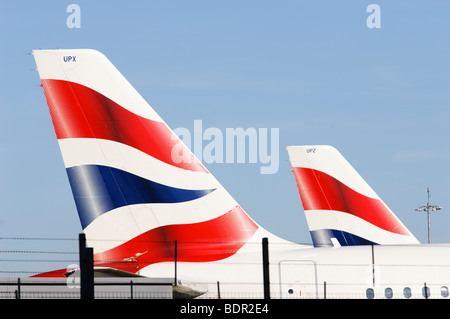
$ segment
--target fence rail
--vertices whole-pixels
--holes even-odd
[[[54,278],[50,279],[46,278],[11,278],[0,281],[0,298],[7,299],[45,299],[49,298],[62,299],[81,299],[80,283],[68,278]],[[172,290],[173,280],[170,278],[160,278],[156,279],[144,278],[98,278],[95,282],[96,291],[95,298],[118,298],[135,299],[139,298],[168,299],[173,298]]]
[[[436,295],[441,299],[449,299],[449,285],[444,285],[440,287],[428,287],[427,282],[421,286],[411,287],[406,284],[395,284],[388,287],[369,287],[363,284],[360,285],[360,292],[347,292],[344,284],[331,284],[324,282],[314,286],[318,289],[313,293],[301,294],[297,292],[287,290],[282,294],[276,297],[280,299],[430,299],[432,293]],[[104,278],[95,280],[95,299],[171,299],[176,298],[173,293],[174,284],[172,278],[157,282],[150,279],[139,280],[127,278]],[[72,284],[64,279],[53,279],[47,282],[41,278],[31,282],[29,278],[4,278],[0,283],[0,299],[81,299],[80,287]],[[217,282],[210,285],[217,285],[219,292],[215,299],[265,299],[263,285],[251,283],[221,283]],[[271,284],[270,289],[276,293],[279,288],[279,284]],[[249,287],[248,292],[242,292],[241,287]],[[238,288],[234,293],[231,287]],[[219,293],[224,288],[227,292]]]

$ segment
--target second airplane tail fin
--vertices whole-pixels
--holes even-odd
[[[410,232],[349,163],[336,149],[330,146],[290,146],[287,148],[314,245],[318,247],[323,246],[339,246],[377,244],[411,244],[418,243],[417,239]]]

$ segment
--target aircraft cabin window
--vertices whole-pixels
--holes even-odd
[[[372,288],[368,288],[366,291],[366,295],[367,299],[373,299],[374,297],[374,290]]]
[[[444,297],[448,297],[449,295],[449,290],[447,286],[442,286],[441,289],[441,296]]]
[[[389,288],[389,287],[385,289],[385,296],[387,299],[391,299],[393,296],[393,292],[392,288]]]
[[[429,298],[430,296],[430,288],[428,287],[423,287],[422,290],[422,294],[424,298]]]
[[[411,288],[407,287],[406,286],[403,290],[403,294],[405,298],[410,298],[412,295]]]

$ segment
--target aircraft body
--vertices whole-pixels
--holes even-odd
[[[33,52],[80,219],[89,246],[94,248],[95,269],[151,277],[172,277],[174,269],[175,241],[179,284],[201,298],[217,298],[219,285],[222,297],[235,298],[262,298],[263,272],[261,264],[261,240],[268,237],[269,249],[271,298],[311,298],[323,296],[323,288],[326,284],[327,297],[361,298],[377,296],[388,288],[393,289],[396,295],[406,288],[420,292],[425,282],[431,293],[431,297],[440,297],[450,283],[450,247],[433,245],[377,246],[372,245],[331,248],[315,248],[286,241],[264,229],[253,220],[172,131],[105,56],[97,51],[86,49],[68,50],[37,50]],[[61,277],[68,271],[64,269],[36,275],[36,277]]]

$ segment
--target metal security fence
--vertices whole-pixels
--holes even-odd
[[[75,282],[70,278],[6,278],[0,281],[0,299],[81,299],[81,291],[79,282]],[[172,291],[173,279],[171,278],[104,278],[97,278],[95,282],[95,288],[94,299],[172,299],[173,295]]]
[[[53,269],[65,268],[71,265],[79,264],[78,238],[50,238],[28,237],[0,237],[0,277],[27,277]]]
[[[387,299],[420,299],[424,300],[429,298],[440,299],[449,299],[449,285],[444,284],[429,286],[426,282],[421,285],[412,286],[407,283],[380,286],[354,285],[350,291],[346,284],[338,283],[331,284],[325,282],[317,284],[303,284],[301,289],[289,288],[279,294],[279,284],[271,284],[269,290],[273,291],[271,299]],[[96,280],[94,299],[177,299],[174,295],[172,278],[168,278],[165,282],[156,282],[150,278],[139,281],[122,278],[105,278]],[[72,287],[63,279],[45,280],[41,278],[33,280],[29,278],[5,278],[0,281],[0,299],[81,299],[80,287]],[[213,285],[218,285],[225,291],[214,295],[208,295],[205,299],[265,299],[263,284],[245,283],[209,283]],[[189,298],[188,294],[184,295],[183,299]]]

